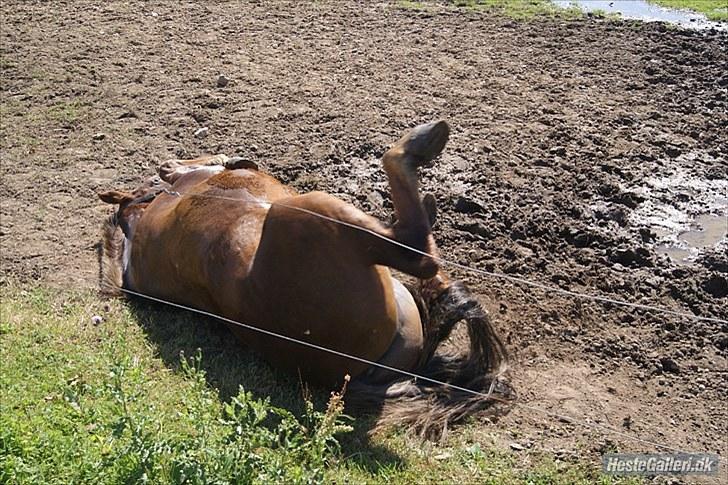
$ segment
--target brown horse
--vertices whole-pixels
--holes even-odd
[[[322,192],[299,194],[249,163],[219,155],[184,161],[172,160],[161,165],[158,175],[132,193],[113,191],[98,194],[103,201],[120,206],[105,227],[102,261],[102,288],[112,293],[124,288],[200,309],[358,357],[492,395],[504,393],[505,386],[493,386],[505,365],[505,351],[482,308],[461,282],[450,282],[438,266],[436,246],[431,231],[436,206],[432,197],[419,199],[417,168],[431,162],[443,150],[449,135],[448,125],[443,121],[415,127],[384,154],[383,165],[389,179],[397,222],[390,227],[341,200]],[[356,361],[230,325],[230,330],[243,342],[261,353],[271,364],[301,375],[305,380],[328,386],[339,384],[346,373],[353,377],[347,400],[360,406],[382,405],[380,423],[404,423],[429,436],[439,434],[448,424],[482,408],[494,409],[493,400],[401,375]],[[469,351],[456,355],[435,352],[459,320],[468,323]],[[391,275],[389,267],[416,277],[420,283],[409,289]],[[415,248],[431,257],[409,250],[386,239]]]

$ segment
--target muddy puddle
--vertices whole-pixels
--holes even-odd
[[[640,187],[632,187],[630,190],[645,200],[629,215],[631,224],[635,227],[646,227],[652,232],[654,245],[657,252],[668,256],[678,264],[689,264],[706,249],[716,249],[719,253],[728,251],[728,179],[708,179],[697,177],[688,171],[678,167],[671,175],[644,179]]]
[[[632,19],[650,22],[665,22],[689,29],[712,29],[728,31],[728,23],[708,20],[705,15],[692,11],[666,8],[643,0],[552,0],[556,5],[562,8],[570,8],[575,6],[586,12],[603,12],[607,14],[618,14],[625,19]]]
[[[716,247],[726,238],[726,218],[725,214],[720,215],[706,214],[702,214],[695,219],[694,224],[696,228],[677,234],[677,238],[671,237],[671,242],[658,245],[656,248],[659,253],[668,255],[672,260],[680,264],[687,264],[704,248]],[[722,244],[727,251],[728,246]]]

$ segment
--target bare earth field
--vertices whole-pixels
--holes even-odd
[[[436,119],[447,119],[453,132],[443,157],[423,174],[423,191],[435,194],[440,212],[435,232],[444,257],[459,263],[567,289],[723,319],[728,318],[728,258],[725,245],[704,251],[688,264],[677,264],[657,251],[658,234],[632,214],[654,203],[687,205],[700,212],[702,190],[645,191],[659,180],[684,176],[720,190],[728,176],[728,35],[672,30],[658,25],[588,20],[515,21],[467,9],[435,7],[420,11],[371,2],[260,2],[202,5],[160,1],[152,9],[142,2],[5,2],[0,25],[2,171],[0,240],[3,281],[37,282],[66,288],[95,285],[100,224],[111,209],[96,199],[96,190],[133,187],[166,159],[214,153],[243,156],[300,190],[326,190],[388,221],[392,207],[379,157],[406,128]],[[725,454],[728,429],[728,325],[574,299],[489,277],[452,271],[470,284],[490,311],[512,354],[512,377],[521,403],[619,429],[625,434],[687,450]],[[500,446],[539,450],[563,457],[595,459],[606,450],[655,451],[654,447],[519,407],[496,423],[483,423],[482,432],[494,435]],[[210,128],[204,139],[193,136],[200,127]],[[216,82],[221,73],[230,81],[222,88]]]

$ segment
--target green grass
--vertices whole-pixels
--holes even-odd
[[[141,303],[100,300],[94,293],[12,285],[1,287],[0,336],[0,483],[22,484],[211,483],[423,483],[427,482],[538,483],[613,483],[592,464],[557,462],[546,453],[518,454],[499,449],[486,428],[473,424],[460,427],[444,444],[423,443],[396,431],[372,438],[368,434],[373,418],[359,415],[355,420],[342,415],[342,401],[321,391],[303,394],[298,381],[278,373],[234,342],[221,324],[191,315]],[[101,325],[92,324],[92,315],[104,316]]]
[[[46,115],[49,120],[67,124],[71,124],[81,119],[86,112],[87,109],[87,105],[80,101],[74,100],[75,101],[62,102],[50,107],[47,112]]]
[[[559,8],[549,0],[450,0],[455,6],[473,9],[490,10],[515,19],[528,20],[543,16],[550,17],[575,18],[583,17],[584,13],[576,6],[568,8]],[[647,0],[653,3],[672,8],[690,9],[704,14],[711,20],[728,21],[728,6],[725,0]],[[425,1],[400,0],[398,3],[401,7],[416,10],[425,10],[429,4]],[[593,17],[608,18],[619,18],[619,14],[611,14],[598,10],[590,13]]]
[[[0,57],[0,70],[3,69],[7,69],[11,68],[16,67],[16,63],[6,58],[2,57]]]
[[[342,401],[333,395],[325,412],[317,412],[307,400],[300,418],[241,389],[227,401],[220,400],[219,392],[208,384],[200,352],[190,358],[180,357],[177,372],[169,372],[133,321],[132,313],[115,303],[106,322],[98,326],[91,324],[89,312],[94,303],[90,295],[62,295],[37,289],[27,292],[4,294],[1,324],[3,364],[2,368],[0,416],[0,483],[240,483],[263,482],[309,483],[320,481],[337,445],[334,434],[351,429],[342,422]]]
[[[584,15],[579,9],[574,7],[565,9],[556,7],[550,0],[449,0],[454,6],[476,10],[490,10],[514,19],[525,20],[533,19],[540,16],[571,18],[580,17]],[[432,4],[426,1],[399,0],[398,5],[403,8],[415,10],[425,10]]]
[[[699,12],[705,14],[708,19],[718,21],[728,21],[728,2],[725,0],[648,0],[652,3],[658,4],[666,7],[682,9],[687,9]]]
[[[404,8],[416,10],[422,10],[426,8],[426,4],[425,3],[421,1],[403,0],[399,0],[398,5]]]
[[[566,8],[560,8],[555,5],[549,0],[451,0],[457,6],[475,9],[485,9],[494,11],[511,18],[522,20],[529,20],[540,16],[555,17],[577,18],[584,15],[582,11],[576,7]]]

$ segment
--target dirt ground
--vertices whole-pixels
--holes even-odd
[[[160,0],[153,9],[143,2],[5,2],[1,38],[2,120],[1,251],[3,280],[35,281],[70,287],[93,286],[97,270],[96,249],[101,223],[110,210],[94,197],[101,188],[132,188],[164,159],[218,153],[243,156],[301,190],[324,189],[388,221],[392,206],[378,158],[406,128],[443,118],[453,127],[450,142],[437,166],[423,172],[423,190],[435,194],[440,212],[435,232],[444,257],[461,263],[572,290],[728,319],[728,259],[724,245],[702,252],[695,261],[681,266],[656,251],[656,233],[629,216],[651,197],[638,189],[650,180],[682,173],[708,183],[728,179],[728,38],[725,34],[673,30],[660,25],[587,20],[518,22],[481,12],[439,6],[420,11],[371,2],[259,2],[201,5]],[[484,276],[452,272],[466,279],[492,313],[512,355],[512,376],[522,404],[620,429],[625,434],[687,450],[726,454],[728,326],[574,299]],[[500,422],[482,427],[504,445],[549,452],[563,459],[591,456],[610,449],[654,451],[650,445],[595,431],[530,410],[518,408]],[[688,191],[668,194],[668,199],[690,203],[700,195]],[[194,135],[203,126],[209,129],[206,138]],[[220,73],[230,81],[218,87]]]

